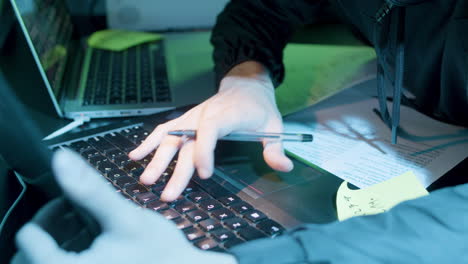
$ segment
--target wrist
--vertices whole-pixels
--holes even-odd
[[[221,81],[219,90],[222,91],[232,86],[224,84],[232,82],[236,80],[243,81],[255,81],[263,83],[263,87],[268,87],[269,90],[274,91],[273,84],[268,69],[262,64],[258,62],[254,61],[246,61],[233,67],[225,76]]]

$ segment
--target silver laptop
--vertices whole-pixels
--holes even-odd
[[[215,92],[208,32],[192,32],[165,34],[162,41],[141,44],[121,52],[117,52],[95,49],[87,46],[86,41],[75,36],[77,32],[64,0],[11,0],[12,5],[43,79],[59,116],[73,119],[79,117],[97,118],[144,115],[165,111],[180,106],[201,102]]]

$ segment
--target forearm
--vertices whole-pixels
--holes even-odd
[[[282,53],[283,49],[297,27],[313,21],[323,1],[310,0],[294,1],[276,0],[272,1],[254,0],[239,0],[230,2],[218,17],[216,25],[213,30],[211,41],[214,46],[214,55],[216,78],[218,83],[234,66],[247,61],[256,61],[262,64],[268,69],[274,84],[277,85],[282,81],[284,74],[284,70],[282,62]]]
[[[290,233],[284,237],[262,240],[239,246],[232,251],[238,256],[239,263],[253,263],[257,264],[268,263],[395,263],[458,263],[468,259],[468,244],[465,240],[468,236],[468,184],[434,192],[429,196],[403,203],[394,208],[387,213],[371,216],[353,218],[341,223],[337,222],[325,225],[307,225]]]

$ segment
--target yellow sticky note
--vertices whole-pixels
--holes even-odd
[[[368,187],[369,188],[355,190],[349,189],[348,184],[346,181],[342,183],[338,190],[336,200],[338,219],[342,221],[351,217],[357,216],[377,214],[387,211],[399,203],[404,201],[413,199],[428,195],[427,191],[422,185],[412,171],[410,171],[381,183]]]
[[[87,41],[89,46],[95,48],[99,49],[103,49],[113,51],[122,51],[131,47],[148,42],[156,41],[160,40],[164,37],[158,34],[143,32],[139,32],[120,30],[102,30],[94,33],[89,37]]]

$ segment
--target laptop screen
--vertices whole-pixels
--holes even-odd
[[[18,17],[21,26],[24,31],[29,44],[36,61],[43,70],[42,74],[47,86],[51,89],[56,97],[59,91],[60,85],[65,69],[67,54],[67,50],[71,41],[73,28],[70,16],[64,0],[11,0],[14,9]]]

